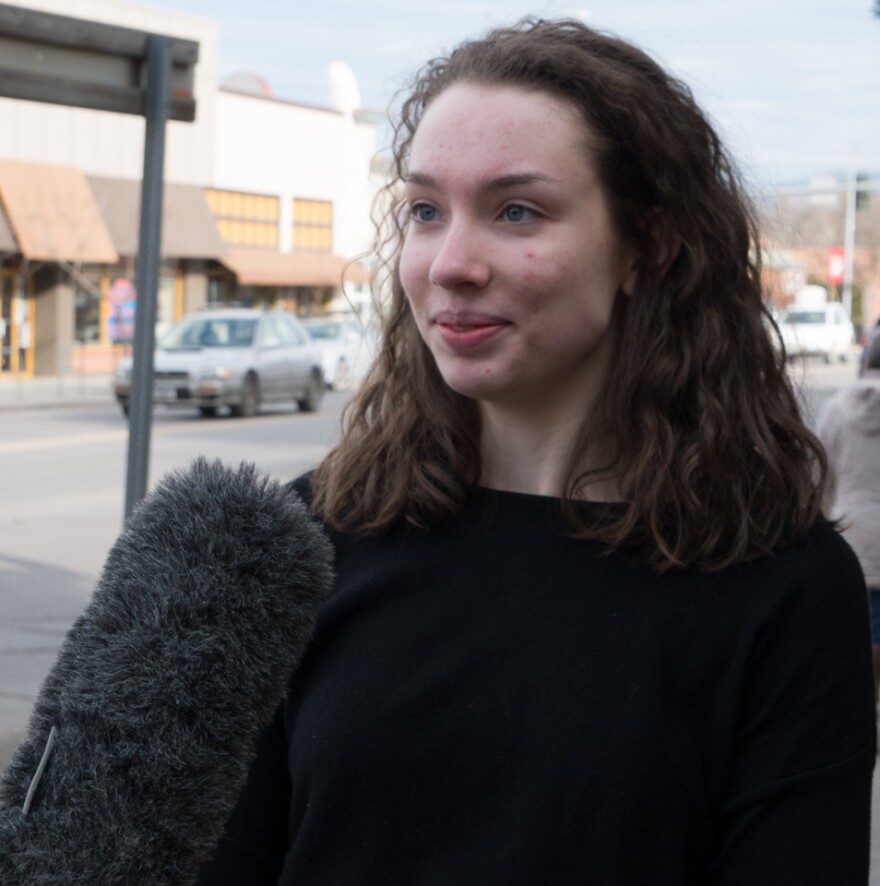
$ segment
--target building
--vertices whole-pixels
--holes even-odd
[[[195,81],[196,121],[167,123],[161,271],[157,305],[158,333],[185,313],[211,302],[236,301],[257,304],[281,304],[300,313],[316,313],[334,298],[362,304],[369,295],[368,267],[355,260],[368,252],[372,236],[370,208],[376,188],[371,172],[376,151],[377,115],[362,111],[355,80],[345,65],[332,66],[331,107],[319,108],[278,100],[256,74],[237,76],[217,85],[218,27],[208,20],[117,0],[28,0],[19,6],[194,40],[200,45]],[[135,276],[145,121],[140,117],[0,98],[0,376],[111,370],[130,345],[135,301]]]
[[[762,227],[765,238],[764,285],[769,299],[778,310],[784,309],[793,299],[796,292],[807,283],[827,286],[835,299],[842,298],[843,248],[846,238],[846,186],[838,180],[834,187],[822,179],[802,190],[779,194],[765,200],[762,206]],[[851,317],[857,329],[872,327],[880,316],[880,200],[876,191],[855,207],[852,261],[852,290]]]

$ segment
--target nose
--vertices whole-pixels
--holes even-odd
[[[472,225],[454,222],[447,227],[429,269],[429,280],[436,285],[448,290],[458,290],[464,288],[480,289],[486,286],[491,278],[491,269],[484,244]]]

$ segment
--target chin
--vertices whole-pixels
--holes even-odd
[[[509,393],[508,386],[499,383],[499,380],[484,376],[480,377],[472,373],[441,373],[444,381],[449,388],[462,396],[477,401],[491,402],[497,400],[506,398]]]

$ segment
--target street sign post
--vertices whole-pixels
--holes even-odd
[[[153,35],[147,32],[32,10],[0,3],[0,94],[6,97],[145,116],[148,72],[148,42]],[[195,101],[193,95],[194,71],[199,49],[198,42],[170,37],[171,49],[170,102],[169,119],[191,123],[195,118]]]
[[[0,4],[0,96],[144,116],[146,120],[139,242],[136,277],[136,304],[125,508],[126,519],[147,490],[152,414],[153,351],[160,254],[166,120],[192,122],[195,118],[194,69],[198,59],[198,42]]]

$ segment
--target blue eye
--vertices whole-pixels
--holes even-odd
[[[438,216],[437,209],[429,204],[423,203],[418,203],[413,206],[411,211],[413,219],[419,222],[431,222],[436,220]]]
[[[520,222],[529,220],[534,216],[534,212],[527,207],[517,204],[512,204],[503,210],[503,215],[506,221],[515,222]]]

